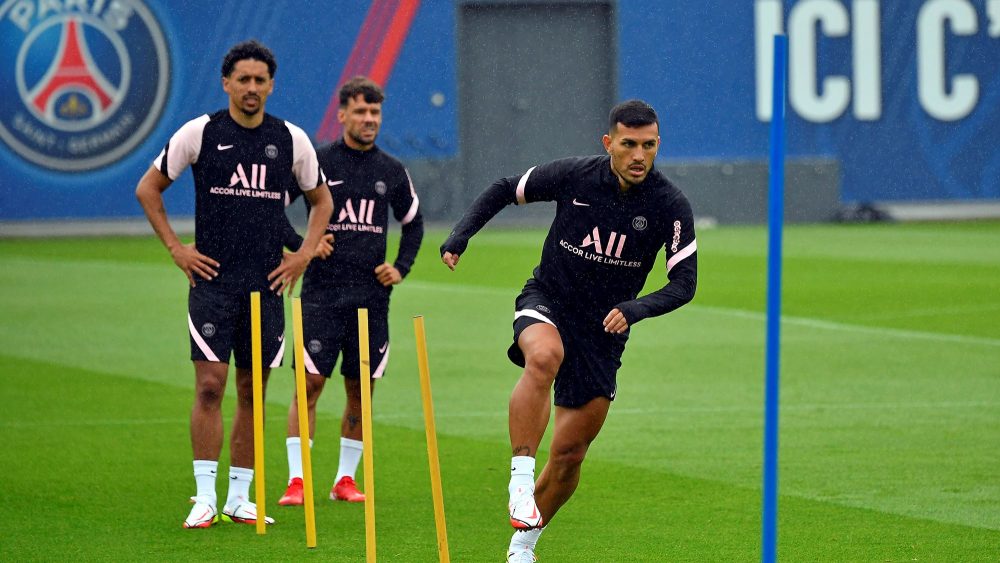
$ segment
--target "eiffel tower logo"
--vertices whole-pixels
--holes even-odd
[[[80,20],[76,18],[68,18],[62,27],[59,46],[50,66],[42,78],[28,93],[27,97],[34,109],[44,120],[53,125],[64,120],[75,122],[88,119],[93,122],[102,121],[119,97],[119,89],[112,85],[94,62],[87,45]]]
[[[48,170],[85,171],[109,166],[130,154],[146,139],[160,121],[170,93],[171,69],[170,47],[155,13],[147,6],[148,0],[55,1],[0,0],[0,150],[9,149],[25,160]]]

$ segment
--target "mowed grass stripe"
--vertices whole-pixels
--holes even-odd
[[[997,460],[992,450],[966,446],[998,440],[997,426],[989,424],[992,413],[965,412],[946,426],[926,423],[939,418],[918,413],[864,415],[860,426],[875,425],[875,431],[843,432],[841,427],[858,428],[857,414],[836,408],[878,398],[883,402],[946,400],[959,403],[996,395],[995,376],[996,355],[991,350],[970,352],[920,343],[895,343],[849,332],[834,336],[815,330],[786,331],[783,401],[789,415],[801,404],[832,403],[826,416],[786,423],[784,443],[817,443],[825,446],[782,453],[798,469],[782,475],[787,490],[811,498],[835,498],[858,505],[977,525],[990,525],[989,506],[999,497],[993,489],[966,485]],[[619,429],[614,416],[591,456],[753,488],[759,481],[761,331],[758,318],[736,323],[730,318],[705,319],[697,303],[666,318],[646,321],[634,335],[627,352],[617,409],[649,411],[642,424],[671,430],[676,444],[657,434],[635,433],[627,418]],[[34,270],[41,285],[50,279],[57,299],[35,303],[12,299],[9,306],[24,310],[24,324],[11,317],[7,341],[14,350],[54,356],[65,346],[66,365],[79,365],[191,388],[185,329],[168,323],[183,318],[185,290],[172,266],[123,265],[103,260]],[[389,377],[378,393],[391,405],[416,407],[412,339],[406,332],[410,314],[427,314],[432,368],[447,383],[435,387],[441,434],[505,440],[504,416],[469,420],[447,416],[451,409],[497,412],[506,402],[517,371],[502,354],[510,337],[508,322],[487,322],[483,319],[509,319],[513,288],[486,295],[463,296],[449,287],[427,293],[404,283],[394,299],[394,354]],[[290,370],[276,370],[268,395],[281,413],[290,397]],[[895,446],[897,431],[905,434],[915,428],[924,428],[921,441],[904,454],[885,460],[882,452]],[[913,469],[911,459],[936,459],[941,450],[952,453],[941,467]],[[680,422],[672,412],[707,408],[728,416],[688,417]],[[949,374],[948,385],[943,387],[938,372],[927,367],[963,364],[963,371]],[[123,289],[112,292],[89,292],[106,276]],[[337,413],[340,403],[329,399],[320,402],[320,413]],[[633,455],[667,443],[663,456]],[[22,333],[24,325],[42,324],[46,336],[38,338],[39,331]],[[418,430],[420,417],[391,421]],[[868,486],[889,477],[897,482],[881,488]],[[965,428],[957,441],[948,438],[954,427]],[[407,284],[435,284],[415,278]],[[603,450],[604,443],[625,445]],[[932,502],[914,502],[913,498],[929,498]],[[718,445],[704,450],[706,441]]]
[[[988,338],[933,332],[926,332],[888,328],[881,328],[857,324],[833,322],[820,319],[782,315],[782,325],[798,326],[819,329],[873,334],[897,338],[931,340],[993,346],[1000,346],[1000,338]],[[407,284],[406,291],[444,292],[448,294],[461,293],[511,299],[516,296],[518,289],[475,286],[465,286],[453,283],[435,283],[414,281]],[[702,305],[695,302],[685,306],[684,311],[720,315],[751,320],[762,324],[766,319],[766,315],[761,312],[732,308]],[[1000,303],[993,306],[975,307],[946,307],[904,314],[892,315],[895,319],[907,317],[928,316],[944,314],[964,314],[973,309],[977,312],[1000,311]]]
[[[337,455],[320,440],[316,451],[319,548],[309,552],[304,547],[301,510],[275,507],[270,511],[280,522],[259,538],[249,526],[221,525],[202,531],[181,530],[179,523],[187,509],[185,496],[192,490],[186,422],[169,429],[70,427],[56,434],[43,426],[1,435],[5,454],[0,462],[6,480],[0,498],[17,519],[4,538],[4,556],[20,560],[76,559],[81,560],[182,560],[231,557],[236,552],[259,560],[301,560],[358,561],[364,552],[363,514],[359,507],[323,500]],[[758,561],[759,491],[654,471],[637,472],[620,464],[591,460],[585,465],[586,482],[546,534],[538,552],[548,561]],[[987,561],[993,557],[1000,533],[782,496],[779,553],[788,560],[863,561],[944,560]],[[0,356],[4,374],[3,395],[15,407],[2,413],[0,420],[64,418],[68,412],[82,420],[105,415],[109,407],[131,417],[161,418],[190,407],[190,394],[170,386]],[[505,446],[492,442],[444,437],[440,444],[452,556],[457,561],[499,561],[509,533],[503,517],[504,466],[495,459]],[[436,561],[433,519],[421,432],[377,424],[375,428],[380,558],[387,561]],[[270,492],[278,494],[283,467],[281,424],[268,425]],[[58,393],[39,393],[39,389],[59,389]]]
[[[72,365],[103,369],[109,364],[120,367],[120,372],[163,382],[175,379],[175,374],[163,372],[157,351],[168,351],[176,357],[188,354],[185,318],[186,291],[171,267],[84,262],[71,263],[30,261],[27,265],[14,258],[6,261],[6,274],[1,274],[4,285],[22,290],[6,292],[0,299],[8,321],[0,324],[0,334],[10,352],[30,358],[63,360]],[[483,288],[424,282],[414,280],[397,289],[396,310],[410,298],[426,305],[425,292],[437,293],[453,306],[436,309],[445,312],[442,321],[461,316],[458,307],[485,307],[491,318],[504,319],[510,316],[510,302],[517,289]],[[961,344],[1000,346],[1000,339],[864,326],[827,321],[822,319],[785,316],[784,324],[823,330],[835,330],[906,339],[936,340]],[[742,338],[758,338],[763,314],[751,311],[703,305],[695,302],[676,315],[712,314],[752,321],[743,331],[726,329]],[[640,336],[651,323],[664,323],[660,319],[642,324],[636,331]],[[785,332],[786,342],[794,344],[795,334]],[[435,314],[425,306],[417,314]],[[492,298],[484,301],[474,299],[481,294]],[[400,315],[394,315],[394,325],[399,326]],[[178,383],[186,386],[189,378],[183,377]]]
[[[997,237],[996,225],[967,230],[905,225],[899,227],[792,228],[787,243],[809,261],[786,261],[786,313],[818,326],[783,325],[782,513],[797,500],[820,499],[820,506],[851,506],[910,516],[913,521],[952,522],[995,531],[1000,494],[995,472],[1000,456],[986,444],[1000,443],[996,347],[988,343],[1000,335],[987,304],[995,304],[999,265],[982,259],[1000,245],[977,252],[977,247]],[[665,318],[646,321],[634,332],[622,371],[619,399],[586,467],[616,467],[612,480],[643,475],[673,490],[691,479],[745,498],[752,519],[759,505],[762,336],[763,254],[755,241],[764,231],[750,228],[700,232],[702,281],[695,304]],[[186,291],[182,277],[156,242],[117,246],[115,241],[33,241],[26,245],[0,241],[1,337],[5,354],[34,356],[68,374],[80,367],[168,384],[185,397],[171,417],[190,411],[191,376],[183,314]],[[504,406],[517,373],[502,353],[509,341],[512,299],[537,259],[541,235],[487,230],[476,240],[456,273],[437,263],[432,232],[414,271],[393,297],[393,356],[388,377],[375,397],[391,407],[382,413],[420,412],[409,316],[426,316],[439,431],[443,437],[486,445],[486,466],[501,503],[506,479],[499,467],[507,454]],[[290,369],[276,370],[269,392],[269,423],[281,448],[284,410],[291,396]],[[884,549],[900,548],[909,537],[918,555],[924,543],[944,542],[937,533],[965,533],[909,523],[909,532],[882,539]],[[376,411],[377,428],[422,442],[420,415],[382,419]],[[840,551],[840,540],[881,541],[854,531],[834,539],[835,556],[812,555],[811,560],[872,560],[867,552]],[[320,402],[321,428],[334,433],[341,402],[328,398]],[[985,560],[975,540],[966,551],[957,548],[939,560]],[[189,461],[177,467],[185,495],[191,489]],[[638,552],[635,560],[686,560],[671,549],[669,558]],[[693,517],[692,527],[673,531],[693,537],[708,534]],[[727,550],[709,541],[715,550],[691,552],[716,561]],[[934,267],[935,254],[949,247],[959,248],[942,259],[949,267]],[[546,543],[562,531],[580,533],[561,524],[546,532]],[[739,544],[756,541],[756,530],[745,531]],[[284,476],[283,459],[267,474]],[[187,443],[170,463],[190,456]],[[670,539],[653,533],[650,540],[673,546]],[[857,517],[831,509],[826,516]],[[482,412],[487,416],[463,417],[462,412]],[[844,246],[826,244],[838,235]],[[547,562],[557,554],[541,552]]]

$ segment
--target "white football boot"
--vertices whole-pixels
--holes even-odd
[[[543,519],[533,497],[533,491],[520,488],[518,488],[512,496],[508,505],[511,525],[516,529],[521,530],[528,530],[543,527]]]
[[[236,506],[232,507],[228,505],[224,506],[222,513],[222,517],[223,521],[246,524],[257,524],[257,509],[255,503],[243,500],[241,500]],[[265,523],[269,525],[274,524],[275,520],[269,516],[265,516]]]
[[[205,528],[210,527],[213,523],[218,521],[218,515],[216,506],[196,500],[187,518],[183,523],[183,527],[188,529],[195,528]]]
[[[538,561],[532,550],[528,549],[524,549],[516,551],[508,552],[506,559],[507,563],[534,563]]]

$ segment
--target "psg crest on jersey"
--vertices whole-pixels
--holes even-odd
[[[159,23],[141,0],[97,0],[78,2],[54,2],[38,0],[7,0],[0,8],[0,140],[17,155],[44,168],[65,171],[84,171],[106,166],[126,156],[152,131],[162,114],[169,89],[170,61],[166,42]]]

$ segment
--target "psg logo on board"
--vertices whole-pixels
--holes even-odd
[[[170,62],[165,38],[158,22],[143,2],[136,0],[115,0],[87,2],[51,2],[7,1],[0,8],[0,134],[3,144],[25,160],[49,169],[64,171],[84,171],[104,167],[126,156],[152,131],[162,114],[169,89]]]

